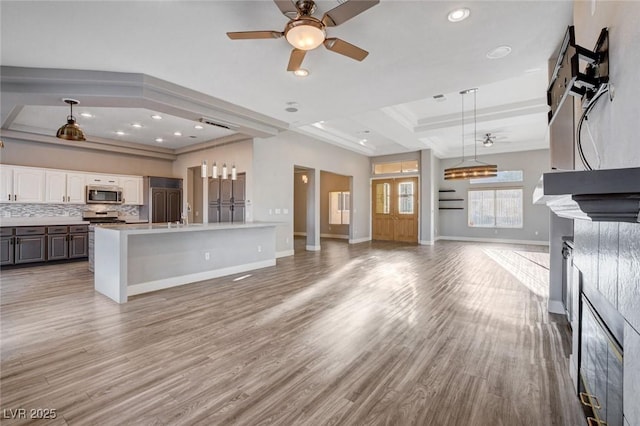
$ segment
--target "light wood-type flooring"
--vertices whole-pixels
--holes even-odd
[[[58,418],[34,424],[120,425],[324,425],[580,425],[585,424],[568,378],[568,344],[565,320],[546,312],[546,256],[541,248],[438,241],[434,247],[385,242],[354,244],[323,240],[321,252],[297,252],[295,256],[279,259],[275,267],[137,296],[121,306],[94,292],[86,262],[1,270],[1,408],[5,418],[11,409],[54,408]],[[28,421],[4,418],[2,424],[22,424]]]

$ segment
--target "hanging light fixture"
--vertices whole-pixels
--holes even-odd
[[[67,118],[67,123],[57,130],[56,137],[61,139],[75,141],[85,141],[86,139],[82,130],[76,123],[75,117],[73,115],[73,105],[79,104],[79,101],[72,99],[65,98],[62,100],[70,106],[70,114]]]
[[[476,96],[477,88],[464,90],[460,92],[462,99],[462,161],[453,167],[444,170],[444,180],[460,180],[481,177],[493,177],[497,176],[497,165],[493,165],[481,162],[477,160],[476,124]],[[474,93],[474,155],[473,160],[466,160],[464,149],[464,96],[470,93]]]

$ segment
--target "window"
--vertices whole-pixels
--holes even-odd
[[[523,182],[523,170],[514,170],[512,171],[498,171],[497,176],[493,177],[470,179],[470,184],[496,183],[515,182]]]
[[[413,173],[417,173],[419,170],[418,164],[418,160],[409,160],[405,161],[400,161],[396,162],[382,163],[374,164],[374,175],[385,174],[392,174]]]
[[[398,214],[414,214],[414,186],[413,182],[401,182],[398,186]]]
[[[329,192],[329,224],[335,224],[339,225],[344,224],[349,225],[350,194],[350,192]]]
[[[519,189],[471,190],[468,192],[469,202],[468,227],[474,227],[503,228],[523,228],[523,191],[520,187]]]

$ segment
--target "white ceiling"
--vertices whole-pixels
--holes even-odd
[[[1,1],[1,61],[4,66],[96,70],[148,74],[288,123],[290,128],[367,155],[378,155],[432,148],[441,158],[461,155],[461,90],[477,87],[478,135],[490,132],[500,136],[492,148],[478,147],[479,153],[515,151],[547,147],[546,105],[547,65],[572,18],[572,1],[384,1],[344,24],[327,30],[329,36],[341,38],[371,52],[362,63],[320,48],[307,53],[303,66],[312,73],[303,79],[285,71],[291,48],[284,39],[250,40],[228,40],[226,31],[282,30],[287,21],[272,1],[232,1],[127,2],[125,8],[121,2]],[[154,144],[156,129],[147,127],[142,138],[135,139],[136,132],[115,137],[112,132],[137,118],[132,110],[108,112],[105,108],[100,114],[105,123],[89,122],[103,138]],[[64,106],[47,113],[24,107],[20,120],[34,127],[56,131],[67,115]],[[464,5],[472,11],[468,19],[458,24],[447,21],[447,12]],[[499,45],[510,45],[513,53],[503,59],[487,60],[486,53]],[[336,6],[338,1],[319,1],[315,17]],[[467,125],[466,149],[472,149],[473,129]],[[471,115],[471,97],[466,96],[467,124]],[[182,139],[163,144],[165,148],[182,146]],[[433,95],[445,94],[445,102],[435,102]],[[294,101],[298,112],[284,111]],[[172,133],[179,122],[162,130]],[[61,116],[56,120],[44,120],[52,114]],[[87,134],[91,130],[79,119]]]

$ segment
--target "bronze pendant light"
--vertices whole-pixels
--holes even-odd
[[[87,141],[82,130],[76,123],[75,117],[73,115],[73,105],[79,104],[79,101],[72,99],[64,98],[63,101],[70,105],[70,114],[67,118],[67,123],[57,130],[56,137],[61,139],[75,141]]]
[[[493,177],[497,176],[497,165],[493,165],[481,162],[477,160],[477,154],[476,127],[476,96],[477,88],[464,90],[460,92],[462,99],[462,161],[453,167],[444,170],[444,180],[460,180],[485,177]],[[470,93],[474,93],[474,156],[473,160],[466,160],[464,152],[464,96]]]

